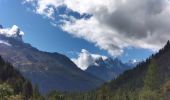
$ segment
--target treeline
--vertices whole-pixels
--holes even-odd
[[[170,100],[170,42],[168,41],[165,47],[158,52],[157,54],[153,55],[145,61],[141,62],[136,68],[129,70],[125,72],[116,79],[110,82],[111,83],[106,83],[102,86],[96,90],[84,93],[69,93],[53,92],[51,93],[47,96],[48,100]]]

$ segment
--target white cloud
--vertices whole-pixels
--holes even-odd
[[[24,3],[31,3],[35,8],[36,13],[48,16],[48,15],[47,11],[52,8],[56,8],[56,9],[60,6],[66,5],[69,8],[74,11],[81,13],[81,14],[86,13],[92,13],[96,12],[100,10],[100,7],[108,7],[109,10],[111,11],[115,10],[113,8],[114,6],[113,5],[118,1],[114,0],[109,0],[105,1],[99,0],[101,1],[97,0],[24,0]],[[125,0],[121,0],[119,1],[123,1]],[[112,7],[111,9],[110,7],[111,5]]]
[[[55,7],[56,8],[62,5],[63,5],[63,0],[24,0],[23,4],[27,3],[31,3],[35,8],[34,12],[36,12],[38,14],[44,15],[45,16],[53,20],[54,20]]]
[[[78,58],[73,58],[71,59],[80,69],[85,70],[91,65],[95,64],[95,60],[101,58],[105,59],[108,57],[96,54],[92,54],[86,50],[84,49],[83,48],[80,54],[79,52]]]
[[[170,12],[170,2],[167,0],[27,0],[27,3],[35,4],[35,9],[36,13],[46,16],[50,18],[55,18],[54,14],[58,7],[65,5],[67,8],[72,10],[81,14],[85,13],[93,15],[89,19],[85,18],[77,19],[73,16],[66,15],[62,21],[65,23],[60,27],[65,31],[66,31],[76,37],[84,39],[94,44],[100,48],[107,51],[113,56],[119,55],[123,53],[123,49],[130,46],[135,47],[148,49],[153,50],[158,50],[164,45],[167,40],[170,40],[170,18],[169,20]],[[70,20],[64,20],[66,17]]]
[[[14,25],[10,28],[0,28],[0,34],[8,37],[17,37],[15,38],[19,37],[22,37],[24,34],[25,33],[21,31],[18,26]]]

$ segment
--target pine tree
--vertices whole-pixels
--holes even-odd
[[[34,87],[33,94],[33,95],[32,99],[35,100],[44,100],[39,91],[39,89],[37,85]]]
[[[153,59],[152,59],[149,66],[148,67],[148,72],[147,70],[146,75],[144,79],[144,85],[143,89],[139,92],[139,100],[162,100],[162,99],[158,91],[159,91],[159,76],[158,67],[155,60]]]
[[[33,92],[32,86],[30,82],[29,81],[25,81],[22,88],[23,88],[22,93],[23,91],[23,96],[27,99],[31,97]]]
[[[144,88],[146,89],[155,90],[159,89],[159,77],[158,73],[159,75],[158,68],[158,67],[155,60],[153,59],[150,64],[148,68],[148,70],[145,77],[144,82]]]

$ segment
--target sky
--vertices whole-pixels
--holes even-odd
[[[14,25],[18,26],[24,33],[23,38],[24,42],[29,43],[33,46],[43,51],[54,52],[58,52],[67,55],[71,59],[82,62],[86,60],[89,60],[87,56],[92,55],[104,56],[111,57],[115,58],[116,57],[120,58],[123,62],[127,62],[134,59],[141,60],[146,58],[157,51],[164,46],[164,45],[170,38],[170,4],[169,0],[99,0],[35,0],[0,0],[0,24],[6,28],[10,28]],[[87,53],[83,56],[81,55]]]

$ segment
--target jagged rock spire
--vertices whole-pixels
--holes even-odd
[[[165,48],[170,48],[170,41],[168,39],[167,43],[164,48],[167,49]]]
[[[170,45],[170,41],[168,39],[167,45]]]

